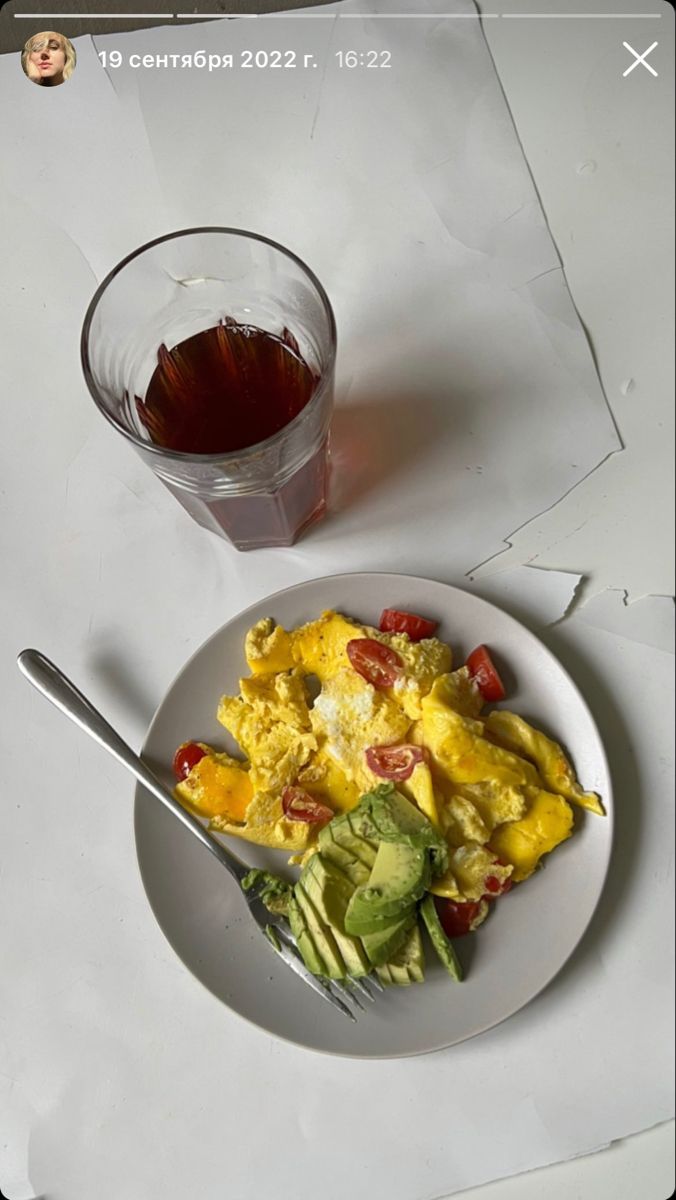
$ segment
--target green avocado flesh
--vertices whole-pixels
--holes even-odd
[[[361,797],[358,808],[364,807],[367,822],[374,831],[374,836],[380,842],[404,843],[417,849],[430,851],[432,869],[435,875],[442,874],[448,867],[448,846],[445,840],[421,811],[389,783],[382,785]]]
[[[411,929],[397,953],[390,958],[388,962],[376,968],[376,973],[381,982],[387,985],[407,986],[413,983],[422,983],[424,979],[424,969],[425,965],[423,945],[419,928],[416,923]]]
[[[316,854],[308,861],[297,886],[302,886],[322,921],[331,929],[338,950],[342,957],[345,975],[356,976],[367,974],[371,969],[371,964],[360,941],[345,932],[344,916],[353,888],[346,876],[330,862],[326,862],[321,854]]]
[[[350,819],[351,814],[347,813],[333,819],[319,834],[318,845],[323,857],[342,869],[355,886],[366,882],[374,863],[378,845],[357,833]]]
[[[323,973],[332,979],[343,979],[347,973],[346,966],[331,929],[323,920],[299,880],[294,889],[294,896],[303,915],[308,932],[313,941],[318,954],[325,964],[325,969]]]
[[[354,891],[345,915],[345,929],[351,933],[374,933],[382,924],[383,920],[395,919],[411,909],[428,888],[430,880],[430,869],[426,850],[415,849],[406,843],[382,842],[379,846],[373,868],[366,884],[359,887]]]
[[[419,909],[438,955],[455,980],[463,977],[452,946],[440,925],[432,897],[427,894],[432,877],[447,861],[447,845],[424,815],[388,783],[363,796],[356,808],[332,819],[319,833],[317,852],[309,858],[289,897],[281,880],[276,887],[274,877],[265,880],[269,900],[287,907],[289,922],[303,961],[311,973],[335,980],[366,975],[375,970],[383,984],[402,986],[424,981],[424,951],[417,919]]]
[[[462,967],[457,957],[452,943],[447,936],[441,924],[432,895],[427,895],[420,906],[420,912],[433,946],[439,958],[452,978],[459,982],[463,979]]]
[[[326,966],[317,949],[313,938],[310,933],[305,920],[303,912],[296,899],[293,896],[288,905],[288,917],[292,933],[304,962],[308,969],[315,975],[324,976],[328,974]]]
[[[389,961],[399,950],[416,922],[416,913],[415,908],[411,908],[402,916],[389,923],[383,925],[379,930],[361,935],[362,944],[370,962],[374,966],[378,966]]]

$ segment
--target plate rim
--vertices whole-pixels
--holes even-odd
[[[573,945],[551,973],[527,997],[496,1020],[491,1020],[461,1037],[424,1048],[369,1054],[339,1050],[313,1045],[267,1027],[233,1007],[190,967],[175,946],[158,914],[141,860],[139,838],[141,815],[146,810],[142,800],[143,784],[137,783],[134,790],[133,826],[136,861],[143,889],[152,914],[163,936],[185,970],[234,1017],[268,1036],[277,1038],[289,1045],[312,1053],[363,1061],[392,1061],[450,1050],[498,1027],[524,1009],[550,986],[573,956],[588,932],[606,886],[615,843],[615,811],[613,781],[606,748],[593,713],[578,684],[560,660],[530,628],[499,605],[465,588],[426,576],[390,571],[348,571],[313,577],[267,594],[238,610],[202,641],[176,672],[159,702],[147,727],[139,754],[143,757],[167,699],[194,661],[204,653],[212,642],[217,641],[228,627],[265,603],[318,584],[329,584],[336,580],[409,580],[418,584],[431,585],[469,597],[473,602],[497,612],[531,641],[540,653],[544,653],[556,669],[563,674],[595,731],[601,763],[607,783],[607,791],[603,798],[607,828],[605,859],[601,865],[596,897]]]

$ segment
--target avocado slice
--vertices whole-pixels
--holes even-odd
[[[319,848],[323,856],[341,869],[355,886],[366,882],[374,862],[377,849],[377,845],[355,833],[349,821],[349,814],[342,814],[334,819],[320,831],[318,842]]]
[[[334,865],[344,873],[355,887],[368,881],[370,868],[366,866],[349,852],[329,837],[323,843],[320,835],[319,842],[320,850],[323,860]]]
[[[352,913],[349,918],[349,931],[351,935],[363,938],[369,934],[383,931],[408,915],[415,914],[415,904],[413,903],[394,916],[383,916],[366,909],[362,911],[358,909],[356,913]]]
[[[378,842],[359,830],[358,822],[351,819],[356,809],[335,818],[322,830],[322,834],[329,837],[370,869],[375,858]]]
[[[328,976],[328,970],[317,948],[307,925],[303,912],[296,899],[292,895],[288,905],[288,917],[292,933],[306,967],[314,974],[320,976]]]
[[[361,798],[359,808],[363,807],[380,841],[405,843],[417,849],[426,849],[430,851],[434,875],[442,874],[448,867],[448,844],[421,811],[390,784],[381,785]],[[351,816],[358,810],[352,810]]]
[[[301,884],[319,916],[329,927],[345,965],[348,976],[357,976],[368,974],[372,966],[359,939],[344,932],[344,917],[346,908],[354,888],[345,875],[329,862],[325,862],[321,854],[315,854],[308,862],[301,876]]]
[[[298,880],[294,888],[294,897],[303,915],[308,930],[319,953],[325,964],[325,973],[331,979],[343,979],[347,974],[347,968],[330,927],[324,922],[304,888],[302,880]]]
[[[334,929],[344,931],[345,913],[356,887],[344,872],[333,863],[326,860],[321,852],[314,854],[307,862],[300,877],[300,881],[325,921]]]
[[[372,818],[368,804],[364,803],[365,796],[363,794],[357,806],[344,815],[346,819],[346,824],[355,838],[361,841],[367,841],[375,848],[381,839],[377,828]]]
[[[361,941],[367,956],[371,964],[376,967],[390,960],[399,950],[416,921],[416,912],[414,907],[392,921],[382,923],[378,929],[361,935]]]
[[[446,934],[441,924],[432,895],[427,894],[420,906],[420,912],[436,953],[450,975],[457,981],[462,981],[463,977],[462,968],[456,954],[452,943]]]
[[[370,932],[369,923],[373,921],[373,928],[377,929],[382,920],[395,918],[413,906],[418,899],[423,896],[430,883],[430,870],[427,852],[399,842],[383,842],[379,846],[375,861],[367,884],[356,889],[348,905],[345,917],[345,929],[351,933]]]
[[[386,962],[376,968],[376,972],[381,981],[387,985],[407,986],[413,983],[420,983],[424,981],[424,969],[425,965],[424,952],[420,930],[416,922],[406,937],[396,954]]]

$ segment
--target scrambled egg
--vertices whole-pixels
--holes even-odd
[[[406,634],[386,634],[330,610],[315,620],[288,632],[269,618],[260,621],[246,634],[245,655],[250,674],[240,680],[238,696],[222,696],[217,718],[240,745],[243,762],[209,749],[175,791],[187,808],[209,818],[212,829],[285,850],[297,861],[314,849],[320,825],[285,815],[284,789],[297,788],[335,813],[349,811],[364,793],[383,781],[370,767],[365,753],[370,747],[419,746],[411,775],[395,784],[449,840],[449,869],[431,890],[459,901],[478,901],[499,884],[527,879],[547,853],[573,833],[573,804],[600,814],[604,811],[599,797],[582,789],[561,747],[516,715],[499,709],[482,716],[483,698],[466,666],[453,671],[450,647],[434,637],[412,643]],[[392,687],[375,687],[352,665],[346,649],[349,641],[369,637],[392,649],[398,657],[398,675]]]

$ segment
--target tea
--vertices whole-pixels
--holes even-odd
[[[244,325],[227,318],[218,325],[191,336],[169,351],[163,343],[158,350],[158,364],[152,376],[144,399],[135,398],[139,418],[154,443],[170,450],[209,455],[237,451],[264,441],[285,427],[308,404],[319,378],[303,359],[296,340],[287,328],[279,338],[254,326]]]
[[[266,237],[235,229],[203,228],[176,232],[142,246],[116,266],[90,303],[83,327],[82,360],[86,383],[99,410],[128,440],[157,478],[198,522],[242,550],[291,545],[305,527],[322,516],[326,506],[329,425],[332,413],[336,347],[335,321],[328,296],[314,275],[297,256]]]

